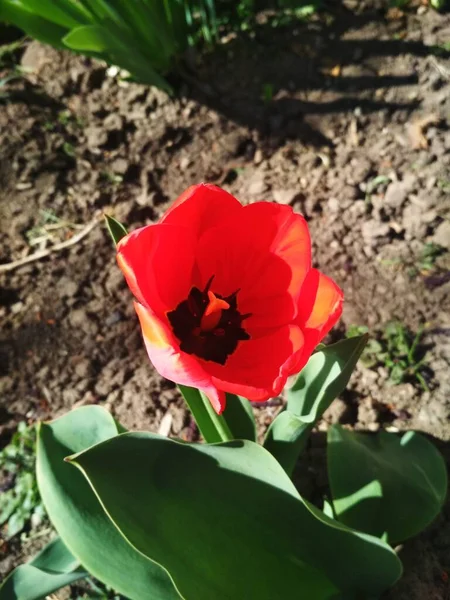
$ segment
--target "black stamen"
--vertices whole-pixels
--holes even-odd
[[[221,312],[220,319],[215,327],[210,330],[201,330],[201,324],[202,318],[209,302],[208,292],[214,278],[214,274],[208,281],[204,291],[194,287],[190,291],[187,299],[181,302],[176,309],[166,313],[174,333],[180,341],[180,349],[186,353],[193,354],[205,360],[209,360],[224,365],[229,356],[236,350],[239,341],[251,339],[249,335],[242,326],[242,320],[249,318],[251,314],[240,315],[237,306],[237,290],[225,298],[216,293],[217,298],[225,300],[230,306]]]
[[[214,274],[213,274],[208,281],[206,285],[204,290],[204,294],[207,294],[209,290],[213,280],[215,276]]]

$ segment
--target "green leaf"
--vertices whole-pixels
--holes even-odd
[[[37,473],[39,489],[46,509],[53,524],[64,543],[90,573],[100,580],[133,600],[142,600],[150,595],[153,600],[174,600],[179,598],[166,572],[158,566],[135,551],[124,539],[105,514],[90,487],[81,474],[76,472],[70,464],[64,462],[64,458],[114,436],[118,433],[114,420],[108,412],[97,406],[86,406],[70,412],[53,422],[41,424],[39,428],[37,450]]]
[[[231,432],[234,439],[247,439],[252,441],[256,441],[256,429],[254,413],[250,402],[246,399],[240,396],[234,394],[226,393],[226,407],[222,414]]]
[[[309,437],[313,424],[305,421],[288,410],[284,410],[271,423],[267,432],[264,443],[264,447],[274,456],[283,467],[288,475],[292,474],[299,456],[303,450]]]
[[[315,423],[322,415],[332,402],[343,390],[347,384],[359,358],[369,337],[365,334],[360,336],[345,339],[321,349],[313,354],[304,368],[300,373],[292,388],[287,390],[287,409],[309,423]]]
[[[61,588],[89,575],[81,566],[79,562],[69,551],[60,538],[50,541],[44,549],[29,562],[16,568],[5,580],[0,588],[0,600],[39,600]]]
[[[325,346],[313,354],[293,385],[287,392],[287,407],[272,422],[267,432],[264,447],[274,455],[289,475],[293,472],[296,463],[307,442],[310,433],[314,426],[332,402],[344,389],[362,352],[367,341],[367,334],[343,340],[333,345]]]
[[[447,489],[447,475],[444,461],[438,450],[426,438],[415,432],[407,432],[401,438],[393,434],[381,431],[375,435],[351,432],[335,424],[328,432],[328,465],[334,510],[338,519],[347,525],[379,537],[386,535],[389,543],[396,543],[415,535],[427,526],[438,514],[445,500]]]
[[[124,225],[109,215],[105,214],[105,218],[108,230],[113,241],[116,246],[120,240],[127,235],[127,231]]]
[[[8,521],[7,530],[7,538],[10,539],[16,535],[21,532],[24,527],[26,522],[26,518],[27,514],[19,507],[10,517]]]
[[[70,459],[83,471],[110,518],[134,547],[168,569],[184,600],[227,600],[238,598],[265,600],[297,597],[318,600],[333,598],[339,590],[357,595],[377,594],[393,584],[400,575],[401,565],[393,550],[378,539],[351,530],[327,517],[319,510],[302,500],[289,478],[274,458],[259,445],[249,441],[237,441],[214,445],[181,443],[150,433],[128,433],[108,440]]]
[[[74,6],[70,1],[65,0],[61,3],[56,0],[26,0],[22,2],[30,12],[62,27],[69,28],[76,27],[83,23],[86,18],[81,7]]]
[[[78,51],[87,51],[101,53],[108,49],[111,43],[109,32],[104,27],[97,25],[82,25],[71,30],[63,39],[63,43],[69,48]]]
[[[92,25],[82,26],[72,30],[64,37],[63,42],[65,46],[77,52],[94,53],[110,63],[115,64],[131,73],[143,83],[154,85],[169,92],[171,88],[165,79],[159,75],[155,69],[164,69],[170,66],[165,58],[162,64],[158,62],[156,55],[146,56],[141,52],[142,48],[127,28],[119,28],[112,22],[108,22],[108,27],[99,25]]]
[[[5,21],[15,25],[21,29],[27,34],[43,42],[59,48],[63,47],[61,40],[67,32],[67,28],[62,27],[35,14],[29,11],[23,6],[11,0],[2,0],[0,3],[0,21]]]

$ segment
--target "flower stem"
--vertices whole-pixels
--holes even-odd
[[[217,415],[212,406],[208,398],[197,389],[182,385],[178,385],[180,390],[190,409],[200,431],[207,443],[215,443],[233,440],[234,438],[226,421],[222,415]]]

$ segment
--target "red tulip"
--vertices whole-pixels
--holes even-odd
[[[263,401],[280,394],[288,376],[300,372],[317,345],[341,316],[343,295],[339,287],[329,278],[311,267],[311,242],[306,221],[289,207],[265,202],[243,206],[232,195],[212,185],[202,184],[188,188],[157,223],[134,230],[118,243],[118,262],[136,299],[135,305],[149,357],[161,375],[177,383],[197,388],[207,395],[219,415],[225,407],[225,392],[235,393],[254,401]]]

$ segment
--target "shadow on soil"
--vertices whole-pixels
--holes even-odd
[[[420,104],[420,100],[403,101],[396,99],[395,88],[418,85],[418,75],[411,57],[425,57],[436,53],[437,49],[420,41],[403,41],[400,37],[407,26],[388,22],[385,11],[370,10],[361,14],[355,14],[342,6],[335,6],[331,17],[308,23],[299,21],[285,26],[272,27],[269,23],[258,25],[251,35],[240,34],[234,37],[207,58],[200,70],[200,80],[187,76],[185,95],[209,106],[227,118],[257,131],[264,137],[271,137],[280,142],[287,139],[296,139],[313,146],[333,146],[333,142],[319,124],[321,115],[332,113],[347,113],[358,109],[362,114],[376,111],[401,112],[407,115]],[[440,57],[449,57],[450,52],[439,48]],[[392,72],[386,73],[386,63]]]

